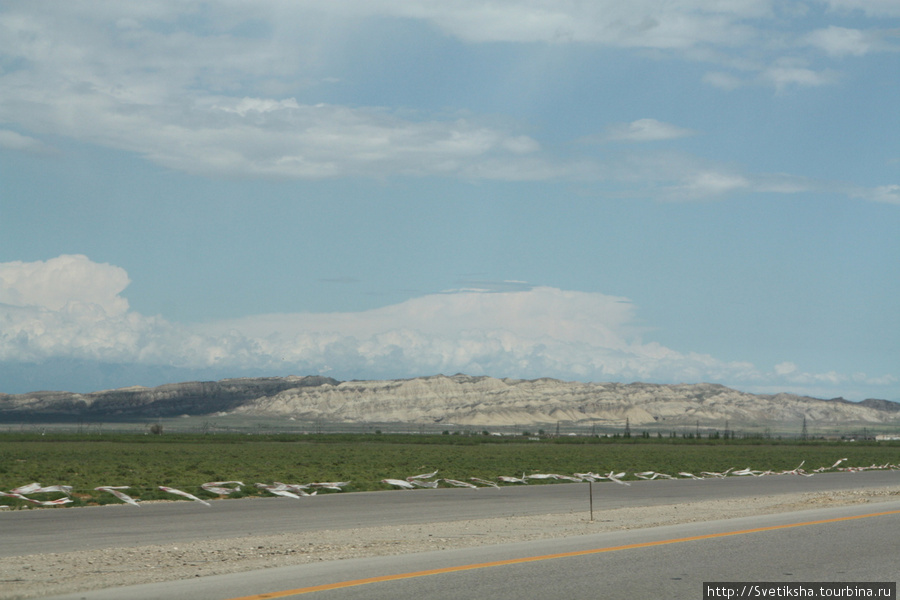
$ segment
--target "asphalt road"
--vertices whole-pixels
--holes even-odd
[[[623,599],[656,598],[700,600],[705,582],[896,582],[899,568],[896,552],[900,531],[900,500],[870,505],[800,511],[792,513],[635,530],[450,551],[421,553],[416,555],[347,560],[61,596],[49,600],[133,600],[166,599],[221,600],[306,597],[337,600],[393,600],[400,598],[456,599],[466,597],[517,600],[542,597]],[[312,591],[310,586],[332,586],[328,590]],[[427,573],[435,568],[445,572]]]
[[[152,503],[136,507],[124,504],[85,508],[24,510],[0,513],[0,557],[30,554],[196,541],[232,537],[398,524],[420,524],[465,519],[588,511],[588,485],[584,483],[471,489],[401,490],[345,494],[337,493],[299,499],[275,498],[213,501],[210,507],[191,501]],[[854,473],[826,473],[808,477],[785,475],[762,477],[731,477],[724,479],[638,481],[627,487],[608,482],[593,484],[595,516],[605,509],[685,503],[699,500],[749,497],[798,492],[811,492],[897,485],[900,481],[900,471],[870,471]]]

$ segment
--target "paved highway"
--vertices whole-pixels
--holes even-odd
[[[84,508],[24,510],[0,513],[0,557],[30,554],[196,541],[244,536],[400,524],[420,524],[465,519],[588,511],[587,483],[474,489],[402,490],[344,494],[335,493],[300,499],[275,498],[214,501],[210,507],[191,501],[152,503],[136,507],[123,504]],[[749,497],[798,492],[811,492],[900,485],[900,471],[870,471],[854,473],[828,473],[807,477],[785,475],[762,477],[731,477],[724,479],[638,481],[627,487],[608,482],[593,484],[594,512],[621,507],[677,504],[701,500]]]
[[[625,599],[661,598],[698,600],[703,597],[703,582],[779,582],[898,581],[897,541],[900,537],[900,500],[869,505],[801,511],[792,513],[636,530],[405,556],[347,560],[61,596],[49,600],[147,600],[160,598],[206,600],[260,600],[274,598],[298,598],[388,600],[419,597],[438,600],[471,597],[511,600],[539,597]]]

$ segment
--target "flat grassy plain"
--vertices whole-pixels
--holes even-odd
[[[670,474],[747,468],[778,471],[792,469],[805,460],[804,470],[830,466],[843,457],[848,459],[844,466],[864,466],[900,463],[900,443],[751,440],[618,439],[610,438],[545,438],[538,441],[487,436],[423,435],[211,435],[60,434],[0,433],[0,492],[33,482],[74,486],[72,506],[121,502],[110,494],[93,490],[96,486],[123,485],[131,488],[124,491],[137,500],[178,499],[158,489],[159,484],[177,488],[204,498],[217,497],[199,487],[204,482],[238,480],[247,485],[232,497],[268,494],[252,484],[280,482],[296,484],[333,481],[350,481],[344,492],[391,489],[381,479],[398,478],[439,470],[438,477],[463,480],[475,477],[496,481],[499,475],[520,476],[524,473],[627,472],[625,479],[634,479],[634,473],[651,470]],[[6,497],[0,503],[16,508],[32,506],[23,501]],[[31,497],[48,500],[61,496],[57,493]]]

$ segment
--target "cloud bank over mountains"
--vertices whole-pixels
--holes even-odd
[[[427,295],[389,306],[359,312],[259,315],[226,321],[182,325],[132,311],[122,294],[130,279],[121,267],[94,262],[84,255],[64,255],[46,261],[0,263],[0,363],[39,363],[62,359],[90,363],[178,369],[228,377],[247,374],[326,374],[345,379],[384,379],[457,372],[519,378],[551,377],[583,381],[716,382],[742,389],[815,392],[821,389],[888,386],[897,382],[893,377],[872,378],[864,374],[808,374],[792,363],[781,363],[768,372],[746,362],[727,362],[705,354],[672,349],[644,339],[636,308],[627,298],[514,283],[512,292],[470,288]],[[4,392],[34,391],[7,388]]]

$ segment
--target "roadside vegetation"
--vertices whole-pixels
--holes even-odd
[[[438,477],[466,481],[473,477],[497,482],[498,477],[540,473],[572,474],[578,472],[626,472],[624,480],[634,479],[634,473],[653,471],[675,475],[680,472],[724,471],[729,468],[780,471],[793,469],[802,463],[807,471],[829,466],[846,457],[843,466],[862,467],[900,462],[900,442],[856,442],[753,439],[638,437],[546,437],[535,439],[481,435],[339,435],[237,435],[168,434],[162,435],[1,433],[0,438],[0,492],[32,483],[73,486],[71,507],[122,502],[109,493],[94,490],[99,486],[129,486],[125,493],[137,500],[178,499],[157,486],[170,486],[206,499],[219,497],[199,487],[205,482],[240,481],[246,485],[229,497],[264,496],[269,494],[253,484],[349,481],[344,492],[392,489],[380,480],[405,477],[438,470]],[[31,507],[26,501],[10,497],[0,497],[0,504],[16,508]],[[60,493],[34,494],[35,499],[59,499]],[[340,492],[320,489],[319,494]]]

